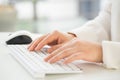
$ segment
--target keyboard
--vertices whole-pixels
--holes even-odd
[[[7,47],[9,48],[11,52],[10,53],[11,56],[25,68],[27,72],[28,71],[34,78],[44,78],[46,74],[58,74],[73,73],[81,73],[82,71],[82,69],[78,67],[74,64],[73,63],[67,64],[63,64],[63,62],[62,64],[63,60],[57,62],[53,64],[51,64],[47,62],[44,61],[44,58],[49,54],[46,52],[46,48],[44,48],[40,51],[36,52],[31,52],[27,50],[28,45],[8,45]]]

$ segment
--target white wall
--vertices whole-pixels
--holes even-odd
[[[109,0],[101,0],[101,8],[105,8],[104,7]]]
[[[77,1],[79,0],[46,0],[44,1],[39,1],[37,5],[37,14],[39,18],[48,17],[46,18],[53,19],[64,19],[72,17],[70,18],[72,18],[77,16],[78,14],[78,7],[77,3],[78,5]],[[14,6],[16,7],[18,14],[18,16],[21,20],[22,18],[25,19],[29,19],[33,18],[33,6],[31,2],[25,1],[27,2],[18,3]]]
[[[47,17],[50,19],[63,19],[76,17],[78,14],[78,7],[77,3],[78,5],[77,0],[47,0],[49,1],[44,2],[46,1],[40,2],[39,2],[37,6],[38,8],[37,12],[38,10],[38,16],[40,17],[44,17],[42,16]]]

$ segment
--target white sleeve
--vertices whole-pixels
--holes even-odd
[[[110,68],[116,69],[120,69],[120,42],[107,41],[103,41],[102,43],[103,51],[103,63],[105,67]]]
[[[119,69],[120,67],[120,44],[119,42],[105,41],[103,40],[110,40],[110,36],[111,20],[111,9],[112,3],[110,3],[112,2],[108,3],[104,9],[104,10],[101,11],[98,17],[97,17],[93,20],[88,22],[88,23],[77,29],[71,31],[71,33],[77,34],[76,35],[77,37],[81,39],[90,41],[102,43],[103,51],[103,64],[104,64],[106,68],[112,68]]]
[[[90,21],[81,27],[71,31],[69,32],[76,34],[77,37],[81,39],[95,42],[100,42],[101,44],[102,40],[106,40],[110,39],[110,29],[111,23],[110,25],[111,21],[110,23],[111,19],[111,3],[107,3],[107,4],[103,10],[101,10],[101,11],[98,16],[99,17],[94,18],[96,19]]]

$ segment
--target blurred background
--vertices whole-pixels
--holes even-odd
[[[100,10],[104,5],[106,2],[106,0],[0,0],[0,32],[10,32],[20,30],[27,30],[31,32],[38,33],[47,33],[54,30],[67,31],[68,31],[81,26],[89,20],[94,19],[98,14]]]

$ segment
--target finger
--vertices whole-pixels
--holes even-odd
[[[66,49],[57,54],[55,54],[51,56],[46,58],[45,61],[52,63],[54,63],[69,56],[76,52],[77,51],[73,48],[69,48],[67,49]]]
[[[59,53],[61,53],[61,51],[65,51],[66,49],[73,48],[74,46],[75,49],[75,51],[80,51],[80,50],[75,48],[76,47],[73,42],[75,41],[70,41],[61,47],[57,49],[51,53],[53,55],[49,55],[45,60],[46,61],[50,60],[50,59]],[[73,51],[74,51],[74,50],[70,50]]]
[[[28,48],[29,51],[33,51],[35,47],[36,47],[38,42],[39,42],[39,38],[37,39],[30,44]]]
[[[49,59],[53,56],[55,55],[53,54],[57,55],[55,54],[61,53],[59,52],[66,50],[64,49],[73,48],[73,46],[69,45],[71,43],[68,44],[63,44],[61,48],[60,46],[59,48],[55,50],[51,53],[53,55],[48,56],[48,60]]]
[[[58,33],[56,32],[54,32],[50,34],[46,37],[39,43],[35,49],[36,51],[41,49],[43,46],[48,44],[56,40],[57,40],[58,36]]]
[[[56,55],[59,54],[55,52],[60,49],[59,48],[56,50],[54,52],[47,56],[46,58],[44,59],[47,63],[49,59],[50,59]],[[60,52],[59,53],[60,53]]]
[[[44,61],[48,62],[49,59],[58,54],[54,54],[52,53],[48,55],[44,60]]]
[[[64,44],[57,44],[59,45],[50,46],[52,47],[48,49],[47,52],[50,53],[54,51],[63,45]]]
[[[83,55],[84,53],[83,52],[79,52],[79,53],[74,54],[65,59],[64,64],[67,64],[72,62],[76,60],[83,60]]]
[[[39,42],[43,40],[47,35],[45,35],[37,39],[30,44],[28,48],[29,51],[33,51],[35,49]]]

